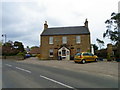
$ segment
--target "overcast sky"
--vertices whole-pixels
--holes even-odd
[[[26,46],[39,46],[40,44],[40,35],[43,30],[43,26],[45,21],[49,22],[48,23],[48,27],[61,27],[66,26],[64,27],[71,26],[83,26],[84,24],[85,19],[87,18],[89,23],[89,27],[91,34],[91,43],[93,44],[97,44],[96,39],[97,38],[98,38],[105,41],[105,43],[107,43],[111,42],[107,39],[103,39],[102,36],[106,29],[106,26],[104,22],[108,19],[109,19],[112,12],[118,12],[118,1],[120,0],[2,0],[0,3],[0,8],[2,12],[2,15],[0,19],[2,26],[2,30],[1,34],[6,34],[7,36],[7,42],[8,40],[17,41],[22,41],[26,48]]]

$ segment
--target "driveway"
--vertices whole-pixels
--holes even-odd
[[[23,63],[28,63],[40,65],[50,66],[52,67],[64,69],[70,70],[78,72],[84,72],[96,74],[102,75],[106,75],[110,77],[110,76],[115,77],[117,78],[118,76],[118,62],[106,62],[102,61],[94,62],[83,64],[77,64],[73,62],[75,61],[69,60],[60,60],[62,61],[54,60],[39,60],[39,59],[35,57],[32,57],[25,60],[21,61],[17,61]]]

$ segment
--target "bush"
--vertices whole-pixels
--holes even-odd
[[[16,55],[19,56],[23,56],[24,58],[25,54],[26,53],[20,52]]]

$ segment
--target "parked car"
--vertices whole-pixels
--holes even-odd
[[[92,54],[92,53],[87,52],[83,52],[81,53],[77,53],[74,58],[74,62],[76,63],[80,63],[80,62],[84,64],[85,63],[89,61],[96,61],[97,63],[98,57],[97,56]]]
[[[119,62],[120,62],[120,58],[116,58],[116,61]]]
[[[25,54],[25,58],[28,58],[32,56],[29,54]]]

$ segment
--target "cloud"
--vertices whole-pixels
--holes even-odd
[[[44,21],[48,21],[49,28],[50,27],[54,27],[73,26],[80,26],[84,25],[84,22],[86,18],[88,18],[90,31],[91,31],[91,39],[92,43],[96,43],[96,38],[98,38],[102,39],[102,34],[105,30],[105,23],[104,25],[105,20],[110,18],[110,14],[113,12],[117,12],[117,8],[118,0],[74,0],[59,0],[61,1],[55,0],[29,0],[31,1],[25,0],[26,1],[22,0],[23,1],[17,0],[8,0],[13,2],[9,2],[6,0],[3,1],[5,2],[2,2],[2,33],[6,33],[8,38],[8,40],[14,40],[12,41],[18,40],[23,42],[25,46],[30,45],[30,46],[35,45],[35,46],[40,44],[40,35],[43,30],[43,27]],[[98,33],[99,31],[99,35]]]

